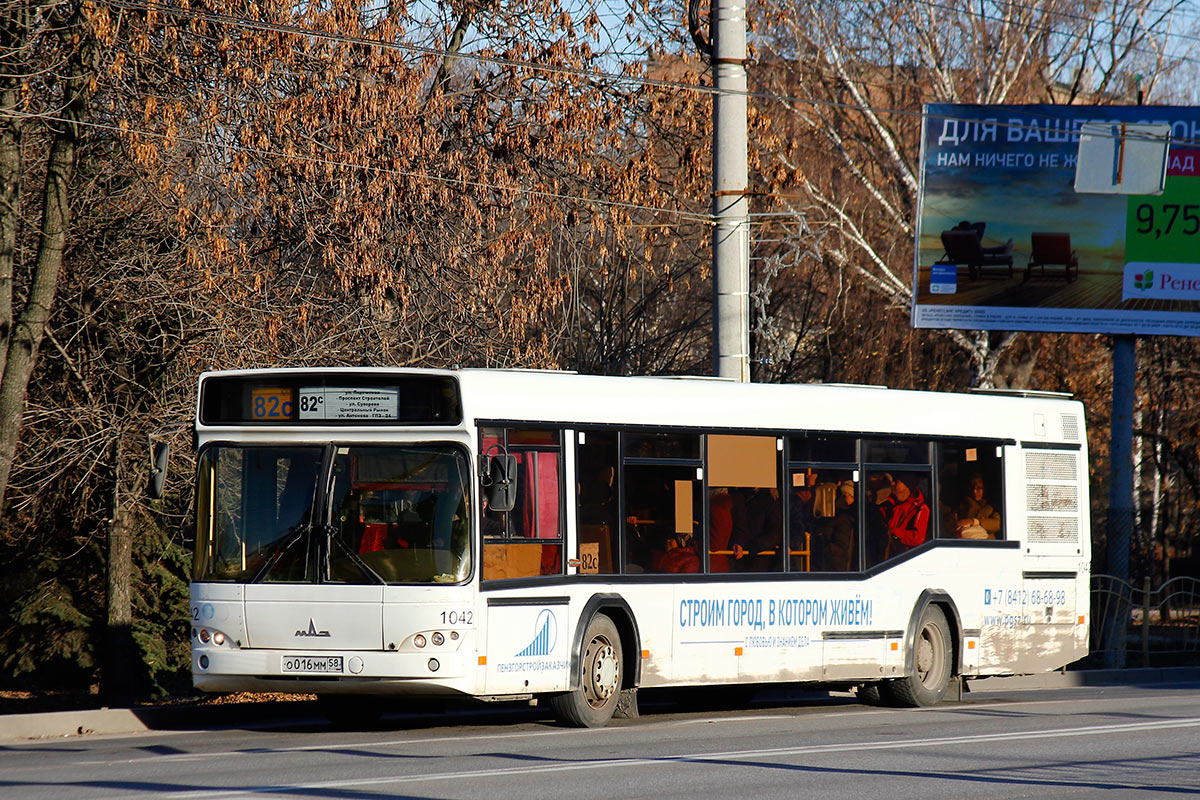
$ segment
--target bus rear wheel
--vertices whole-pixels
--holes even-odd
[[[579,688],[549,697],[549,703],[555,715],[561,722],[578,727],[602,727],[611,719],[618,705],[624,676],[621,640],[616,627],[608,616],[598,614],[588,623],[580,656]]]
[[[935,605],[928,605],[922,613],[912,655],[913,674],[885,683],[880,687],[896,705],[914,707],[934,706],[943,699],[951,676],[953,651],[948,623],[943,611]]]

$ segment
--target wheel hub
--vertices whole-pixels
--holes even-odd
[[[602,700],[606,700],[616,692],[616,682],[618,671],[613,648],[606,643],[596,653],[593,663],[593,683],[596,695]]]
[[[927,638],[922,637],[918,644],[916,655],[916,667],[919,674],[924,678],[930,671],[933,667],[934,658],[933,645]]]

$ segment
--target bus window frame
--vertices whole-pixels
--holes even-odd
[[[314,560],[314,580],[298,582],[279,582],[273,585],[313,586],[346,585],[342,582],[330,581],[321,571],[325,545],[318,533],[321,528],[333,526],[333,464],[339,448],[437,446],[455,449],[465,460],[467,467],[464,498],[469,510],[479,507],[472,484],[471,448],[460,441],[449,439],[434,439],[415,441],[356,441],[327,439],[322,441],[302,440],[245,440],[220,438],[204,442],[197,450],[195,486],[199,483],[199,471],[202,467],[202,454],[215,447],[257,448],[264,447],[316,448],[322,451],[314,494],[314,512],[310,521],[311,527],[310,558]],[[475,536],[468,536],[469,569],[462,580],[447,584],[405,583],[388,583],[378,584],[386,587],[409,586],[462,586],[471,584],[483,553],[475,547]],[[198,581],[189,575],[189,582],[250,585],[264,584],[263,580],[231,581]]]
[[[701,574],[707,577],[728,575],[783,576],[790,573],[790,554],[791,546],[789,517],[790,509],[784,484],[788,468],[787,458],[788,434],[777,432],[749,431],[717,429],[707,429],[702,432],[702,445],[701,454],[703,463],[702,504],[703,557],[701,567]],[[775,489],[780,495],[779,504],[780,516],[780,541],[782,565],[777,571],[749,572],[742,573],[734,572],[712,572],[709,567],[709,557],[711,526],[710,492],[714,488],[710,484],[709,438],[713,435],[722,436],[748,436],[774,439],[776,443],[775,467],[776,475]],[[794,574],[808,574],[797,570]],[[777,446],[782,439],[783,447]]]
[[[660,580],[667,576],[676,581],[707,580],[728,581],[776,579],[782,576],[811,576],[815,580],[861,580],[872,576],[935,546],[1006,547],[1016,546],[1015,540],[957,540],[934,535],[913,550],[869,567],[865,565],[865,539],[868,508],[863,495],[866,470],[873,468],[886,470],[907,467],[929,470],[930,492],[926,502],[935,501],[939,451],[935,449],[943,442],[971,441],[1001,449],[1001,504],[1007,497],[1004,447],[1017,444],[1016,439],[1000,437],[970,437],[942,434],[919,435],[872,431],[851,431],[803,428],[769,429],[736,427],[636,425],[557,420],[547,423],[510,419],[475,420],[476,428],[495,427],[558,430],[560,434],[571,433],[572,467],[578,471],[578,434],[611,433],[616,435],[616,472],[614,487],[618,509],[616,548],[619,553],[619,569],[611,573],[585,574],[572,571],[566,562],[580,554],[568,555],[564,549],[564,574],[525,578],[489,580],[487,584],[513,585],[518,581],[543,581],[556,578],[594,580]],[[857,568],[851,571],[834,573],[814,573],[790,569],[790,563],[780,572],[746,573],[713,573],[709,571],[706,551],[698,574],[629,573],[625,571],[626,555],[625,514],[626,491],[622,435],[627,433],[642,434],[646,432],[704,436],[711,434],[729,435],[770,436],[784,439],[780,480],[784,481],[789,470],[796,466],[855,470],[860,474],[856,484],[858,512]],[[830,462],[792,461],[791,437],[849,437],[855,440],[858,462]],[[923,442],[928,446],[929,460],[924,464],[877,464],[865,462],[863,442],[868,439],[883,440],[891,439]],[[689,459],[629,459],[633,462],[695,466],[703,468],[700,531],[697,535],[707,552],[710,520],[707,447],[704,441],[699,462]],[[781,485],[784,541],[790,547],[790,500]],[[940,533],[940,520],[931,503],[931,532]],[[563,503],[578,502],[567,496]],[[578,530],[573,538],[578,550]],[[573,515],[578,524],[577,505]],[[476,538],[482,547],[482,534]]]
[[[1001,513],[1000,537],[995,539],[960,539],[941,529],[941,514],[936,514],[938,539],[946,541],[965,542],[977,547],[980,542],[1011,541],[1007,509],[1007,456],[1006,449],[1010,442],[985,438],[953,437],[943,437],[935,442],[936,448],[934,456],[935,483],[940,484],[940,474],[945,462],[944,450],[946,445],[952,443],[961,445],[967,443],[971,443],[977,446],[994,446],[997,452],[996,459],[997,490],[998,498],[991,503],[992,507]]]
[[[617,443],[619,499],[618,516],[620,563],[620,576],[658,576],[669,575],[673,573],[637,573],[628,571],[626,503],[629,497],[626,487],[626,466],[664,466],[687,467],[700,469],[701,517],[699,521],[699,531],[693,538],[706,552],[708,541],[708,525],[706,517],[708,513],[707,488],[706,437],[709,431],[705,429],[641,426],[618,426],[617,431]],[[647,433],[665,433],[672,436],[697,436],[698,459],[630,457],[624,455],[627,435],[643,436]],[[694,574],[708,576],[706,555],[701,561],[700,572]]]
[[[558,538],[529,538],[513,536],[509,515],[516,511],[502,512],[505,516],[505,528],[503,536],[485,535],[482,498],[474,515],[477,534],[472,540],[478,540],[480,584],[501,585],[514,581],[549,581],[563,578],[572,574],[567,571],[567,563],[570,557],[567,551],[568,514],[566,489],[567,477],[567,434],[572,428],[556,423],[541,423],[516,420],[475,420],[477,450],[482,456],[485,452],[484,443],[484,430],[503,430],[504,439],[502,445],[505,453],[509,453],[509,430],[546,431],[557,434],[557,445],[537,445],[521,444],[513,445],[523,452],[556,452],[558,456],[557,476],[558,496]],[[525,544],[555,545],[559,546],[559,571],[554,573],[508,578],[483,578],[484,549],[489,542],[496,544]],[[538,488],[534,485],[535,521],[537,516]],[[474,482],[478,483],[480,477],[476,476]]]

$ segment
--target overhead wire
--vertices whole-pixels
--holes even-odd
[[[8,111],[0,112],[0,116],[15,117],[77,124],[83,127],[105,130],[123,135],[134,134],[210,148],[233,150],[259,156],[271,157],[409,178],[465,187],[479,188],[545,198],[578,202],[625,210],[660,213],[676,216],[691,222],[707,225],[714,224],[710,215],[687,211],[549,191],[432,174],[367,164],[352,163],[338,160],[252,147],[234,142],[220,143],[132,127],[100,122],[73,120],[53,115]]]
[[[98,122],[87,121],[78,123],[87,127],[161,138],[209,148],[230,148],[260,156],[290,159],[462,186],[509,192],[642,212],[671,215],[694,223],[712,224],[712,216],[680,210],[534,189],[383,167],[371,164],[358,164],[326,158],[281,152],[234,143],[220,143]],[[301,26],[280,24],[187,9],[170,9],[159,6],[155,9],[158,13],[172,13],[245,28],[265,30],[332,40],[350,44],[364,44],[423,54],[446,56],[445,50],[406,43],[397,43],[316,31]],[[714,87],[684,82],[648,78],[478,54],[455,53],[459,57],[501,65],[629,82],[652,87],[696,91],[710,95],[720,91]],[[730,93],[787,102],[831,106],[844,109],[966,122],[979,122],[977,118],[948,115],[925,115],[920,111],[891,108],[750,91]],[[66,122],[65,118],[44,114],[13,112],[11,116]],[[144,10],[146,6],[124,0],[106,0],[111,5],[132,10]],[[1036,129],[1037,125],[1026,125],[996,121],[997,128],[1019,128]],[[1027,113],[1035,119],[1055,119],[1054,115]],[[931,0],[916,0],[929,5],[942,7]]]
[[[455,58],[508,67],[674,91],[686,91],[710,95],[744,96],[749,99],[765,99],[778,102],[830,107],[838,109],[889,115],[974,123],[975,118],[940,114],[928,115],[919,110],[850,103],[798,95],[789,95],[753,90],[732,90],[709,85],[678,81],[517,59],[475,52],[454,52]],[[155,6],[155,13],[187,17],[253,30],[267,31],[315,38],[343,44],[354,44],[445,58],[449,53],[443,49],[403,42],[393,42],[365,37],[319,31],[294,24],[274,23],[211,12]],[[102,0],[111,6],[128,10],[145,11],[149,5],[128,0]],[[1030,114],[1032,118],[1063,122],[1072,121],[1072,117],[1047,113]],[[1023,126],[1017,123],[997,123],[1000,127],[1034,129],[1037,125]],[[952,8],[930,0],[914,0],[920,3],[947,9]]]

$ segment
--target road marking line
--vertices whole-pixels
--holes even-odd
[[[967,745],[1002,741],[1119,734],[1142,731],[1200,727],[1200,718],[1181,719],[1044,730],[929,738],[894,741],[873,741],[705,753],[695,753],[649,758],[623,758],[567,763],[471,770],[440,773],[302,783],[285,786],[244,787],[233,790],[221,790],[214,787],[190,792],[171,793],[173,800],[192,798],[225,798],[252,797],[264,794],[308,794],[322,790],[480,778],[657,765],[847,752]]]
[[[451,735],[429,738],[395,738],[376,741],[278,747],[267,746],[208,753],[188,753],[165,755],[152,755],[139,758],[117,758],[70,762],[82,766],[99,766],[117,763],[130,764],[152,761],[158,763],[180,762],[230,758],[239,756],[345,750],[378,747],[416,746],[448,742],[492,741],[534,737],[580,735],[596,736],[608,732],[625,730],[619,727],[588,730],[574,729],[460,736]],[[993,701],[974,703],[962,702],[951,705],[942,704],[925,708],[905,709],[840,707],[830,711],[804,715],[804,719],[821,718],[851,718],[864,715],[923,713],[949,713],[977,709],[1009,709],[1022,706],[1055,704],[1112,703],[1113,697],[1063,700],[1035,700],[998,703]],[[735,722],[746,718],[738,717],[705,717],[701,719],[652,721],[640,726],[639,730],[660,726],[677,727],[707,723],[715,719],[724,722]],[[796,714],[782,714],[777,717],[758,715],[753,720],[798,718]],[[174,731],[162,733],[180,734],[197,732],[193,731]]]

